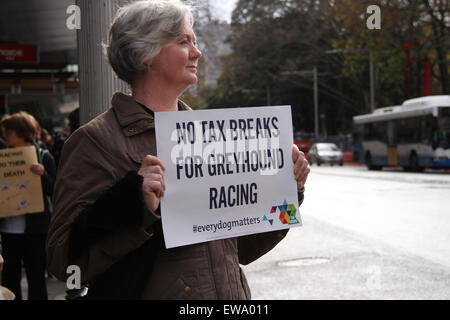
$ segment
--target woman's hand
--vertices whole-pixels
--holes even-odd
[[[308,175],[310,171],[310,167],[307,159],[306,158],[304,153],[300,151],[296,145],[294,143],[293,147],[293,151],[292,156],[294,164],[294,170],[295,180],[297,181],[297,185],[298,189],[299,190],[303,188],[306,182]]]
[[[144,179],[142,187],[144,201],[150,211],[156,211],[160,202],[160,199],[164,194],[165,187],[163,171],[165,171],[165,168],[159,158],[151,155],[147,155],[144,159],[142,163],[141,167],[138,172],[139,175],[143,176]]]
[[[0,273],[2,271],[4,262],[2,255],[0,253]]]
[[[32,164],[30,168],[32,172],[33,173],[37,175],[42,176],[44,174],[45,170],[44,166],[41,164]]]

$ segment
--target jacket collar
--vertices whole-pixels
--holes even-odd
[[[121,127],[127,127],[137,122],[140,122],[144,120],[148,124],[150,128],[154,128],[154,119],[152,115],[144,111],[141,106],[137,103],[131,95],[126,95],[121,92],[116,92],[113,96],[111,101],[112,107],[115,112],[119,123]],[[181,100],[178,100],[178,104],[180,105],[183,110],[191,110],[191,108]]]
[[[134,100],[132,96],[124,94],[120,92],[116,92],[113,96],[111,101],[112,107],[116,115],[118,121],[121,127],[127,127],[137,122],[146,121],[150,128],[154,128],[154,120],[152,116],[148,113],[144,111],[140,105]]]

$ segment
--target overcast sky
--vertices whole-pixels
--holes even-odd
[[[212,7],[213,13],[214,14],[220,19],[225,20],[229,22],[231,21],[231,14],[237,0],[211,0]]]

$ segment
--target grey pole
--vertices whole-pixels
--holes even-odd
[[[375,109],[374,82],[374,77],[373,58],[373,54],[372,50],[369,51],[370,65],[370,105],[371,111],[372,113]]]
[[[4,106],[5,114],[9,114],[9,109],[8,98],[8,94],[5,94],[4,97]]]
[[[316,66],[314,66],[313,71],[313,79],[314,103],[314,117],[315,123],[314,121],[315,137],[319,137],[319,117],[318,98],[318,83],[317,70]]]
[[[77,4],[80,8],[81,18],[81,29],[77,30],[79,78],[80,125],[88,122],[98,115],[107,110],[110,106],[111,98],[115,91],[129,92],[128,85],[116,77],[112,69],[106,61],[103,52],[102,43],[107,43],[109,30],[112,21],[118,8],[126,2],[123,0],[77,0]]]

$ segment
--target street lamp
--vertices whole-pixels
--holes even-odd
[[[286,75],[291,75],[308,76],[313,75],[313,83],[314,103],[314,129],[315,137],[319,137],[319,118],[318,111],[319,113],[318,106],[318,80],[317,67],[315,66],[314,65],[313,70],[291,71],[282,72],[281,75],[288,76]]]
[[[373,54],[372,50],[365,49],[349,50],[342,50],[335,49],[331,50],[328,50],[324,52],[327,54],[334,54],[342,52],[359,53],[363,52],[364,53],[369,52],[369,64],[370,96],[370,108],[372,113],[375,109],[375,98],[374,81],[374,77],[373,58]]]

